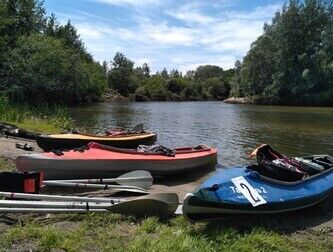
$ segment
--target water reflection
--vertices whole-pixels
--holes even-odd
[[[289,155],[301,155],[321,153],[333,154],[333,108],[285,107],[238,105],[225,104],[221,102],[159,102],[137,103],[103,103],[88,107],[78,107],[71,111],[78,125],[88,132],[101,133],[106,129],[112,127],[122,127],[129,128],[142,121],[146,128],[156,132],[158,136],[158,143],[171,147],[189,145],[196,145],[202,143],[217,147],[219,151],[218,161],[224,166],[249,162],[245,151],[261,143],[269,143],[276,149]]]

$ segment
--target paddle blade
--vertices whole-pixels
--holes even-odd
[[[171,193],[161,193],[157,194],[153,194],[137,198],[133,200],[111,206],[107,208],[108,211],[125,215],[132,215],[138,217],[153,216],[166,217],[174,214],[179,204],[179,200],[177,194]]]
[[[122,185],[134,186],[139,187],[145,189],[147,189],[151,187],[153,183],[153,178],[150,172],[142,170],[136,170],[138,171],[134,171],[126,173],[114,179],[115,182]]]
[[[116,178],[119,178],[117,179],[122,178],[122,179],[129,178],[139,178],[143,177],[144,178],[148,178],[152,180],[153,180],[153,178],[150,172],[143,170],[136,170],[134,171],[128,172]]]
[[[141,133],[143,130],[143,124],[141,123],[137,125],[136,126],[129,130],[129,132],[136,133]]]

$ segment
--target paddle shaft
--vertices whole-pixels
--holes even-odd
[[[152,178],[150,177],[132,177],[130,178],[114,178],[96,179],[83,179],[65,180],[47,180],[47,182],[61,182],[80,183],[109,183],[128,182],[126,181],[132,182],[139,181],[137,180],[144,181],[152,181]]]
[[[72,209],[105,209],[115,204],[110,203],[106,203],[84,202],[63,202],[41,201],[27,201],[7,200],[0,200],[0,207],[17,208],[59,208],[63,209],[67,208]]]
[[[60,186],[67,187],[82,188],[101,189],[107,190],[108,189],[112,189],[116,191],[116,192],[121,191],[133,192],[146,194],[149,193],[149,192],[144,189],[137,187],[132,186],[114,185],[110,185],[106,184],[102,185],[98,184],[94,184],[76,183],[67,182],[51,181],[43,181],[43,185],[52,186]]]
[[[134,170],[136,171],[129,172],[122,175],[116,178],[100,178],[84,179],[80,179],[58,180],[49,180],[47,181],[56,182],[62,182],[81,183],[117,183],[121,185],[132,186],[141,187],[139,188],[147,189],[151,187],[153,183],[153,178],[149,172],[144,170]]]
[[[106,209],[88,209],[90,210],[84,209],[76,209],[58,208],[0,208],[0,213],[49,213],[47,214],[54,213],[77,213],[96,212],[108,212],[108,210]]]
[[[91,197],[70,196],[51,195],[39,194],[15,193],[13,192],[0,192],[0,196],[1,196],[12,199],[26,199],[39,200],[60,201],[67,201],[82,202],[86,202],[107,203],[112,203],[112,202],[116,203],[120,202],[124,202],[126,200],[115,198]]]

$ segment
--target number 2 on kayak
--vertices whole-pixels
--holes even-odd
[[[253,207],[255,207],[259,205],[265,204],[267,203],[265,199],[261,196],[257,190],[251,186],[247,180],[242,176],[234,178],[231,179],[236,188],[236,190],[240,193],[251,203]]]

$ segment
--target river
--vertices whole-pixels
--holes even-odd
[[[249,162],[246,153],[261,143],[268,143],[275,149],[287,155],[302,155],[326,153],[332,155],[333,151],[333,108],[301,107],[244,105],[226,104],[222,102],[156,102],[134,103],[121,102],[117,103],[101,103],[90,106],[72,108],[71,113],[74,118],[79,129],[92,133],[103,133],[106,128],[122,127],[129,128],[143,122],[146,129],[156,132],[158,136],[158,143],[170,147],[204,144],[217,147],[219,164],[224,167],[237,164],[244,164]]]

